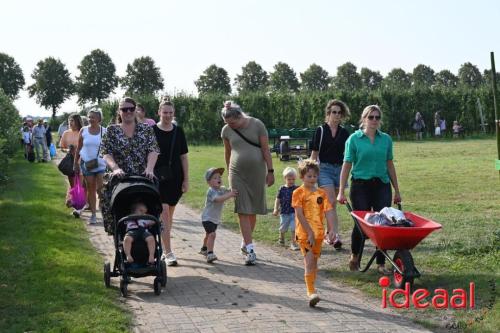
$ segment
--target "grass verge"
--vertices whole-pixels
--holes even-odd
[[[131,323],[131,315],[118,303],[116,290],[106,289],[103,284],[102,269],[102,259],[91,245],[82,221],[74,219],[63,203],[66,186],[64,179],[52,164],[30,164],[18,156],[9,166],[9,181],[0,184],[0,281],[0,332],[19,332],[36,331],[67,332],[82,331],[105,332],[119,332],[128,331]]]
[[[459,326],[469,332],[500,332],[499,282],[500,242],[500,186],[498,172],[493,168],[496,155],[496,141],[489,138],[464,140],[435,140],[420,142],[396,142],[394,156],[403,198],[403,208],[442,223],[443,229],[430,235],[412,251],[415,263],[423,275],[415,283],[415,288],[426,288],[432,292],[437,288],[446,288],[451,295],[453,288],[466,288],[472,280],[476,285],[476,310],[401,310],[404,314],[434,330],[448,331],[446,324]],[[182,200],[196,210],[203,207],[207,185],[204,179],[204,172],[209,167],[225,167],[223,146],[190,146],[190,191]],[[329,267],[332,278],[360,289],[368,295],[380,299],[381,289],[378,285],[378,275],[373,269],[364,274],[348,272],[347,265],[349,250],[345,250],[331,255],[326,250],[321,265]],[[277,240],[278,218],[268,215],[259,217],[254,237],[271,245]],[[276,174],[276,184],[267,191],[268,210],[272,209],[277,189],[282,183],[281,172],[287,165],[296,166],[295,162],[280,162],[274,156],[274,166]],[[341,232],[344,239],[349,240],[353,222],[345,207],[340,207]],[[239,228],[236,216],[232,213],[233,205],[229,201],[224,210],[224,225],[235,230]]]

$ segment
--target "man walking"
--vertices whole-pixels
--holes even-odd
[[[32,131],[32,135],[35,147],[36,157],[37,161],[45,162],[49,159],[47,146],[46,139],[46,129],[43,125],[43,119],[39,117],[37,125],[33,127]],[[40,156],[40,150],[41,148],[44,156]]]

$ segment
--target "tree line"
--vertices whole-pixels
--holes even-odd
[[[230,77],[225,69],[214,64],[208,67],[195,82],[199,96],[191,96],[181,93],[173,98],[181,112],[178,117],[189,121],[194,130],[207,130],[213,139],[219,121],[218,117],[214,118],[224,99],[231,98],[238,100],[248,112],[263,119],[269,127],[307,127],[320,122],[325,102],[331,98],[340,98],[346,101],[354,112],[350,123],[355,125],[355,118],[366,104],[376,103],[384,107],[388,112],[384,126],[390,131],[404,132],[408,130],[411,119],[416,111],[423,113],[427,120],[427,126],[431,127],[432,112],[440,111],[450,121],[456,119],[466,123],[471,130],[478,128],[480,120],[477,111],[477,102],[482,103],[486,119],[492,129],[493,116],[490,107],[492,98],[491,87],[491,70],[480,71],[478,67],[469,62],[463,64],[456,75],[447,69],[436,73],[431,67],[421,64],[417,65],[411,73],[395,67],[385,77],[378,71],[363,67],[359,70],[350,61],[338,67],[335,75],[330,75],[327,70],[314,63],[308,69],[298,75],[288,64],[279,61],[268,74],[255,60],[245,64],[233,80],[235,91],[233,91]],[[25,88],[41,107],[52,110],[54,118],[61,104],[76,93],[79,105],[100,104],[105,111],[109,119],[116,103],[108,98],[119,85],[130,95],[145,103],[151,112],[156,110],[158,95],[164,88],[164,81],[159,68],[150,56],[139,57],[128,64],[124,77],[116,75],[116,68],[110,56],[100,49],[95,49],[82,59],[78,67],[79,72],[73,80],[69,71],[61,60],[51,57],[39,61],[31,75],[34,83]],[[13,58],[0,52],[0,86],[8,97],[16,98],[25,84],[23,72]],[[204,118],[213,119],[212,124],[199,120]],[[500,74],[496,73],[498,82],[500,82]]]

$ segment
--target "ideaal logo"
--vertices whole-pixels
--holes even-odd
[[[468,291],[464,289],[453,289],[451,296],[451,298],[447,290],[441,288],[435,289],[432,297],[431,302],[423,301],[432,294],[427,289],[421,288],[416,290],[412,293],[410,293],[410,283],[405,283],[405,289],[395,289],[387,296],[388,292],[386,288],[390,285],[390,279],[387,277],[381,277],[379,280],[379,284],[382,288],[382,308],[387,308],[388,303],[395,308],[410,308],[410,300],[414,307],[418,309],[426,308],[432,305],[436,309],[445,309],[450,307],[454,309],[463,309],[467,308],[472,309],[475,307],[475,283],[470,281]],[[404,296],[401,303],[396,299],[400,295]]]

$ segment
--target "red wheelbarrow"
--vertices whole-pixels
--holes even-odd
[[[410,287],[412,287],[414,279],[420,277],[420,273],[414,265],[413,258],[409,250],[413,248],[428,235],[435,230],[442,228],[440,224],[431,220],[410,212],[404,212],[405,217],[414,223],[414,227],[396,227],[390,226],[374,225],[365,221],[365,215],[372,211],[353,211],[349,203],[345,203],[352,216],[356,226],[359,230],[362,236],[362,240],[358,257],[359,271],[366,272],[372,264],[378,253],[382,253],[384,256],[393,267],[393,281],[395,288],[404,288],[406,282],[410,282]],[[377,248],[375,252],[364,268],[361,268],[361,260],[366,238],[369,238]],[[396,250],[392,260],[387,252],[389,250]],[[398,209],[401,210],[401,205],[398,204]]]

